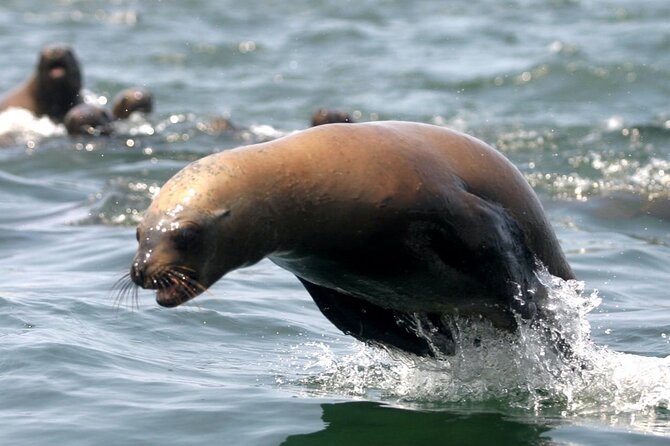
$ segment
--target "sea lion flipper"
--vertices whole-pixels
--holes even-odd
[[[451,203],[451,207],[445,219],[442,234],[438,236],[434,246],[436,254],[446,263],[472,276],[486,291],[487,295],[498,297],[493,303],[500,307],[486,316],[501,328],[515,329],[516,324],[511,310],[526,319],[532,319],[536,316],[538,304],[547,293],[535,274],[537,260],[519,223],[504,207],[497,203],[466,190],[460,200]],[[460,256],[454,257],[454,248],[462,252]]]
[[[386,346],[392,346],[404,351],[423,356],[437,356],[441,354],[453,354],[453,338],[447,328],[442,325],[436,315],[427,315],[409,314],[387,309],[322,286],[317,285],[298,277],[313,299],[319,309],[326,317],[332,323],[344,333],[350,335],[363,342]]]

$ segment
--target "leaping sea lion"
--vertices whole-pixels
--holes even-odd
[[[500,153],[476,138],[438,126],[405,122],[378,122],[355,124],[334,124],[315,127],[272,141],[212,154],[188,165],[163,186],[136,230],[139,246],[128,275],[137,286],[155,290],[158,304],[170,308],[194,298],[230,271],[254,264],[266,257],[297,276],[326,317],[341,330],[363,341],[387,345],[421,355],[450,352],[451,333],[440,317],[446,314],[488,318],[496,327],[515,329],[515,313],[529,320],[543,315],[546,290],[535,274],[539,261],[554,275],[566,279],[575,278],[538,199],[520,171]],[[445,342],[442,348],[426,340],[426,332]]]
[[[62,122],[66,113],[73,107],[82,101],[80,91],[82,87],[82,75],[78,62],[72,49],[66,46],[59,46],[55,45],[44,48],[41,52],[36,72],[25,82],[9,92],[0,101],[0,111],[13,107],[17,107],[27,109],[39,117],[45,115],[56,122]]]

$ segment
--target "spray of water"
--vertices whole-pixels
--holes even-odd
[[[42,139],[46,137],[62,135],[66,134],[64,126],[55,123],[47,117],[37,117],[29,111],[21,108],[10,108],[0,113],[0,141],[4,139],[6,143],[14,143],[27,144]]]
[[[280,379],[318,392],[384,400],[395,403],[439,405],[448,404],[497,402],[511,408],[549,416],[606,418],[610,422],[615,418],[625,418],[629,424],[637,418],[644,419],[657,430],[668,421],[657,422],[659,417],[667,419],[670,399],[670,358],[644,357],[616,352],[595,344],[591,339],[587,314],[601,303],[596,291],[585,295],[583,282],[562,280],[540,271],[540,278],[550,289],[548,307],[556,315],[550,326],[525,323],[521,321],[518,333],[501,332],[487,322],[455,318],[448,320],[456,339],[456,355],[437,358],[422,358],[398,352],[358,344],[353,354],[339,355],[324,343],[306,343],[297,347],[301,361],[293,361],[290,366],[294,378]],[[555,344],[559,336],[570,346],[570,355],[565,355]]]

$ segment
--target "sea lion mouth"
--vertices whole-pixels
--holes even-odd
[[[183,292],[183,290],[178,286],[174,285],[166,288],[161,288],[157,290],[156,295],[156,302],[160,305],[167,308],[171,308],[180,305],[193,298],[193,297]]]
[[[53,79],[58,79],[62,78],[66,76],[67,72],[63,67],[54,67],[49,70],[49,76]]]
[[[66,46],[51,46],[44,49],[41,53],[37,68],[39,75],[42,80],[46,80],[63,83],[71,82],[75,82],[78,90],[80,87],[80,79],[81,75],[78,62],[74,54],[70,48]]]
[[[66,64],[60,61],[57,61],[50,64],[47,71],[48,75],[51,79],[61,79],[67,76],[68,71],[67,70]]]
[[[205,287],[198,282],[196,272],[190,271],[174,270],[172,269],[165,272],[160,278],[156,280],[156,302],[160,305],[164,307],[170,308],[178,306],[192,299],[204,291]]]

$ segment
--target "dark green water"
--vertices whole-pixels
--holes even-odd
[[[73,46],[83,67],[85,84],[95,97],[110,99],[123,87],[143,85],[155,93],[157,109],[148,117],[121,124],[112,138],[70,139],[61,128],[13,110],[0,115],[0,265],[4,275],[0,289],[0,444],[41,445],[45,444],[416,445],[594,445],[669,445],[670,427],[670,127],[670,8],[665,0],[635,2],[587,0],[294,2],[166,1],[9,1],[0,4],[1,91],[8,90],[30,75],[42,45],[63,41]],[[480,326],[461,325],[462,346],[457,356],[440,361],[420,360],[369,348],[338,332],[319,312],[295,278],[266,261],[229,275],[189,306],[171,310],[157,307],[150,292],[140,293],[139,309],[114,304],[111,287],[127,270],[135,250],[134,226],[159,186],[188,162],[209,153],[269,138],[308,126],[311,112],[322,105],[352,112],[358,120],[403,119],[444,125],[469,132],[495,145],[522,170],[541,198],[582,285],[556,283],[553,298],[588,367],[581,369],[554,359],[545,344],[528,330],[514,340]],[[244,131],[220,132],[211,123],[228,115]],[[481,348],[468,340],[482,339]]]

